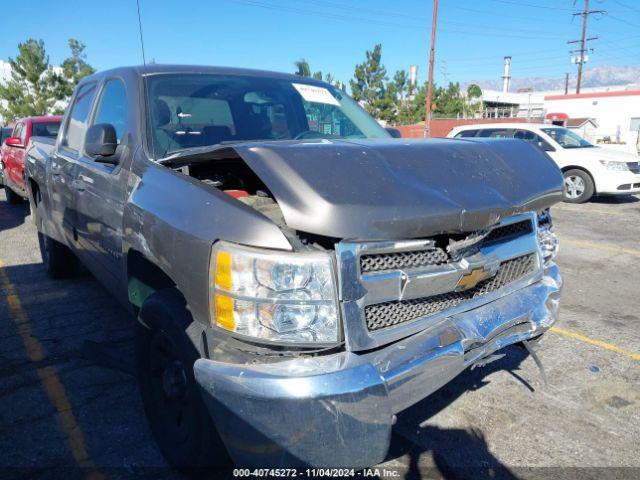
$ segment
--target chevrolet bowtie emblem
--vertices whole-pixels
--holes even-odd
[[[470,289],[476,286],[476,285],[490,276],[490,272],[481,267],[474,269],[469,273],[461,277],[456,286],[456,291],[461,291]]]

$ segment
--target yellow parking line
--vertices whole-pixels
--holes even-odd
[[[640,354],[632,352],[623,348],[600,340],[594,339],[578,333],[566,330],[553,326],[549,331],[568,337],[615,352],[619,353],[634,360],[640,360]]]
[[[41,383],[57,413],[57,419],[66,439],[72,454],[78,466],[87,469],[87,477],[93,480],[104,479],[104,475],[97,471],[94,463],[90,457],[85,444],[83,432],[74,415],[64,387],[57,374],[54,367],[49,366],[36,369]],[[22,307],[20,299],[13,284],[12,284],[3,268],[5,263],[0,260],[0,285],[6,294],[6,298],[9,309],[9,313],[23,341],[28,358],[33,362],[40,362],[46,358],[41,342],[34,336],[28,316]]]
[[[574,245],[579,247],[591,249],[595,249],[612,252],[613,253],[623,253],[629,255],[636,256],[640,257],[640,249],[626,248],[615,245],[602,242],[592,242],[588,241],[580,240],[569,239],[563,236],[559,236],[561,244],[567,244]]]

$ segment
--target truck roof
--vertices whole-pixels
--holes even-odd
[[[82,81],[100,78],[106,76],[128,74],[135,74],[141,76],[146,76],[158,74],[179,73],[213,74],[224,75],[237,75],[276,78],[294,81],[303,81],[306,83],[326,83],[322,81],[307,77],[303,77],[293,74],[262,70],[242,68],[214,66],[162,64],[150,64],[152,65],[125,66],[99,72],[87,77]]]
[[[61,116],[47,115],[49,116],[37,116],[27,117],[22,120],[27,120],[33,123],[40,123],[56,121],[61,122],[63,117]]]

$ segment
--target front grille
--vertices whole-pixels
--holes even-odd
[[[420,299],[387,302],[365,307],[365,318],[368,331],[374,331],[417,319],[430,316],[456,306],[464,302],[495,291],[522,278],[535,270],[536,261],[535,254],[528,254],[502,263],[494,277],[483,282],[468,290],[460,292],[451,292]]]
[[[398,269],[420,267],[443,264],[447,262],[449,258],[445,251],[439,247],[433,249],[416,251],[363,255],[360,260],[361,271],[364,273]]]
[[[428,266],[441,265],[446,263],[452,259],[443,248],[438,247],[434,247],[429,249],[404,252],[383,253],[373,254],[365,254],[360,257],[360,268],[362,273],[376,272],[390,270],[401,270],[405,268],[416,268]],[[530,220],[526,220],[494,228],[488,235],[475,245],[471,246],[470,249],[478,249],[481,245],[511,240],[517,237],[527,235],[533,232],[532,224]]]
[[[483,243],[491,243],[526,235],[533,233],[532,224],[530,220],[517,222],[494,228],[484,239]]]
[[[640,162],[627,162],[627,165],[630,171],[637,174],[640,173]]]

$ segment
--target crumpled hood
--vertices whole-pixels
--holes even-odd
[[[282,210],[287,225],[295,230],[342,239],[400,239],[424,237],[440,233],[469,232],[494,224],[500,219],[520,212],[544,209],[562,199],[563,179],[559,169],[546,154],[520,140],[464,140],[452,139],[420,140],[391,139],[387,140],[358,140],[250,143],[230,145],[260,178],[275,197]]]

